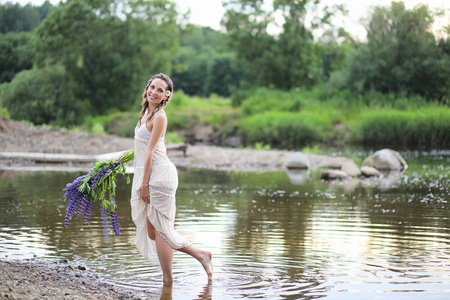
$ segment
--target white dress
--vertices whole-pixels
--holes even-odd
[[[140,197],[140,192],[143,176],[145,151],[151,135],[145,123],[140,126],[136,125],[134,141],[135,145],[134,172],[130,202],[131,204],[132,218],[137,228],[136,233],[135,244],[140,253],[146,258],[152,261],[156,261],[157,255],[155,242],[148,237],[146,219],[148,218],[151,223],[159,233],[174,249],[178,249],[186,247],[190,245],[189,241],[174,229],[174,225],[176,209],[176,204],[175,195],[178,184],[178,174],[175,166],[169,159],[166,153],[166,149],[163,136],[159,139],[155,148],[152,163],[151,173],[149,181],[150,200],[150,204],[145,203]]]

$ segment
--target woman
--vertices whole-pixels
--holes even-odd
[[[162,269],[164,284],[171,284],[173,280],[172,271],[173,249],[191,255],[200,262],[208,275],[208,280],[212,279],[212,256],[210,252],[201,250],[193,246],[174,229],[175,214],[176,210],[175,201],[175,194],[178,184],[178,175],[175,165],[167,158],[164,137],[167,126],[167,117],[164,110],[173,93],[173,83],[167,75],[161,73],[153,76],[149,81],[143,93],[142,109],[138,123],[135,129],[135,146],[134,175],[131,198],[132,218],[137,228],[135,242],[137,248],[143,256],[151,260],[157,256]]]

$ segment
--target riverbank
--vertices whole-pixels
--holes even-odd
[[[108,283],[98,275],[91,272],[81,265],[76,266],[71,264],[66,260],[55,261],[41,260],[11,261],[0,260],[0,298],[3,299],[142,299],[136,291],[119,288]]]
[[[97,135],[71,131],[62,128],[54,129],[49,126],[33,126],[29,124],[12,120],[0,119],[0,148],[2,152],[30,152],[52,154],[65,154],[98,155],[132,149],[134,142],[132,138],[124,138],[112,135]],[[185,156],[182,151],[172,150],[167,153],[177,167],[192,167],[225,170],[248,171],[270,171],[283,169],[293,152],[289,151],[269,150],[271,151],[234,148],[228,148],[206,145],[188,145]],[[325,160],[326,156],[307,154],[312,167],[318,165]]]

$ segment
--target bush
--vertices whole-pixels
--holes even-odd
[[[305,101],[302,96],[302,94],[294,91],[289,92],[278,90],[271,90],[264,88],[259,88],[254,90],[248,96],[242,103],[240,108],[241,114],[245,116],[252,115],[269,111],[283,111],[294,112],[299,111],[306,105]]]
[[[298,149],[304,146],[309,145],[322,140],[331,128],[332,120],[329,115],[317,112],[310,111],[308,112],[293,113],[285,112],[268,112],[247,117],[241,120],[238,125],[240,133],[246,146],[258,143],[267,144],[274,148],[283,149]]]
[[[84,117],[89,111],[89,105],[87,101],[82,101],[76,98],[74,94],[73,83],[70,78],[66,73],[63,67],[60,66],[48,67],[49,68],[27,70],[18,73],[10,83],[5,83],[1,85],[0,101],[7,109],[13,119],[24,120],[28,120],[35,124],[49,124],[62,126],[66,126],[80,124]]]
[[[134,128],[136,127],[138,116],[139,118],[139,112],[111,112],[111,113],[104,115],[92,117],[93,116],[89,116],[85,118],[84,125],[88,131],[93,133],[100,134],[106,133],[116,135],[123,137],[134,137]]]
[[[6,108],[2,107],[0,107],[0,118],[9,119],[10,117],[10,116]]]
[[[183,92],[175,92],[173,98],[165,110],[167,113],[169,121],[168,130],[186,130],[193,129],[198,124],[212,125],[215,130],[223,131],[222,130],[228,131],[229,124],[234,124],[234,120],[237,116],[237,113],[235,109],[231,107],[229,100],[221,98],[212,98],[208,99],[196,97],[187,97]]]

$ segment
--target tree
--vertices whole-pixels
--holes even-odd
[[[11,81],[17,73],[23,70],[31,69],[33,65],[32,46],[32,33],[16,33],[0,34],[0,83]]]
[[[52,8],[53,7],[49,1],[47,1],[40,6],[33,6],[29,4],[22,6],[19,4],[13,4],[9,2],[3,5],[0,5],[0,33],[31,31],[38,26]]]
[[[174,4],[168,1],[161,0],[155,1],[145,1],[81,0],[68,0],[52,11],[48,17],[37,30],[36,49],[36,65],[40,68],[61,64],[65,70],[73,79],[75,85],[74,94],[77,99],[89,101],[94,114],[103,113],[110,109],[127,109],[139,99],[146,81],[153,73],[160,72],[171,73],[171,58],[178,49],[177,30],[178,30],[177,15]]]
[[[356,50],[347,72],[346,86],[355,92],[361,94],[373,90],[381,92],[407,96],[417,94],[429,99],[444,99],[450,95],[450,57],[443,47],[439,47],[435,38],[430,30],[434,16],[425,5],[418,6],[411,10],[406,10],[403,2],[392,2],[391,8],[376,7],[367,28],[367,44],[363,45]]]
[[[207,27],[200,27],[190,26],[181,33],[180,51],[177,57],[173,61],[175,66],[172,78],[176,89],[183,90],[187,95],[208,96],[212,93],[227,97],[231,94],[231,88],[239,86],[240,81],[238,68],[235,63],[235,55],[229,48],[227,42],[227,36],[220,32]]]
[[[213,93],[224,97],[228,97],[231,95],[232,91],[239,87],[241,83],[242,72],[239,69],[235,62],[235,57],[233,53],[228,53],[220,56],[216,56],[213,61],[210,68],[209,75],[208,79],[206,83],[206,89],[209,95]]]
[[[313,30],[330,23],[330,19],[334,15],[333,11],[339,7],[328,8],[324,6],[322,14],[316,14],[311,22],[307,22],[307,13],[311,7],[317,6],[320,1],[310,0],[282,0],[274,1],[270,7],[264,0],[229,0],[224,3],[226,12],[222,22],[225,26],[230,37],[231,46],[238,54],[238,60],[244,67],[249,81],[256,85],[272,86],[283,89],[290,89],[296,87],[311,87],[322,80],[322,49],[314,40]]]

